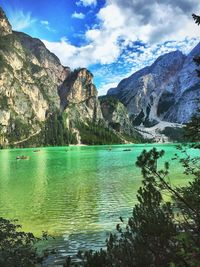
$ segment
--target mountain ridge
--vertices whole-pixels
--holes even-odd
[[[143,124],[145,126],[153,125],[161,120],[178,123],[185,123],[189,121],[197,108],[197,103],[191,99],[197,99],[196,93],[200,94],[198,83],[199,85],[199,79],[196,74],[196,66],[192,58],[200,54],[200,43],[186,56],[178,50],[170,52],[161,56],[150,66],[144,68],[134,73],[120,82],[117,87],[108,90],[107,95],[112,95],[118,98],[127,108],[134,124],[139,125]],[[191,91],[194,86],[198,86],[195,90],[194,96],[191,93],[187,95],[187,99],[183,97],[183,92]],[[183,101],[191,102],[187,111],[183,106]]]
[[[91,72],[85,68],[80,68],[72,71],[69,67],[62,66],[59,59],[54,54],[49,51],[41,40],[30,36],[24,33],[13,31],[4,11],[0,8],[0,142],[1,146],[9,146],[60,145],[72,143],[82,143],[81,139],[91,144],[96,143],[115,142],[124,142],[123,132],[117,133],[102,114],[102,108],[98,99],[98,92],[93,82],[93,76]],[[88,141],[85,135],[86,131],[88,136]],[[101,134],[97,133],[98,128]]]
[[[186,105],[191,112],[196,104],[195,100],[199,93],[198,80],[195,74],[195,65],[193,61],[193,56],[199,53],[200,45],[194,48],[188,56],[179,51],[174,51],[159,57],[153,64],[138,71],[120,82],[117,89],[110,89],[107,96],[98,98],[98,91],[93,82],[93,74],[85,68],[72,70],[68,67],[62,65],[58,57],[49,51],[41,40],[21,32],[13,31],[4,11],[0,7],[0,144],[11,146],[59,145],[85,142],[91,144],[119,142],[118,143],[143,141],[141,134],[142,130],[136,126],[143,125],[148,128],[164,120],[174,127],[174,122],[185,122],[193,115],[185,109]],[[159,134],[157,140],[169,140]]]

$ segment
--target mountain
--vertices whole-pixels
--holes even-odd
[[[21,32],[13,31],[11,26],[3,10],[0,7],[0,145],[19,146],[50,145],[62,145],[72,143],[80,143],[82,142],[91,144],[117,143],[125,142],[123,136],[110,126],[108,121],[102,116],[102,109],[98,97],[97,89],[93,83],[93,76],[88,69],[82,68],[72,70],[68,67],[62,66],[59,59],[45,47],[42,41]]]
[[[60,109],[60,105],[65,111],[70,104],[77,104],[76,110],[79,110],[81,115],[87,117],[92,120],[98,120],[102,117],[96,89],[92,82],[92,75],[85,69],[81,69],[75,72],[71,71],[69,67],[62,66],[58,58],[48,50],[45,46],[39,39],[33,38],[23,33],[13,31],[4,11],[0,8],[0,122],[1,144],[12,144],[16,145],[27,139],[40,133],[44,127],[47,120],[50,114]]]
[[[129,117],[128,111],[127,109],[122,102],[120,102],[117,98],[110,96],[100,96],[99,99],[101,107],[102,114],[104,119],[108,124],[108,126],[112,128],[116,131],[121,135],[122,139],[125,139],[125,141],[134,142],[137,140],[141,142],[143,141],[140,134],[138,134]]]
[[[159,57],[151,66],[143,68],[127,78],[121,81],[116,88],[113,88],[108,91],[107,95],[116,97],[118,99],[127,107],[129,115],[134,125],[143,125],[147,127],[153,126],[159,122],[164,121],[180,123],[188,122],[193,114],[194,114],[198,104],[197,99],[200,95],[200,81],[196,73],[196,66],[193,60],[195,56],[200,55],[200,42],[189,54],[188,56],[183,55],[180,51],[176,51],[165,54]]]
[[[169,133],[171,128],[177,127],[176,123],[181,123],[189,121],[197,106],[197,99],[200,94],[199,80],[196,75],[196,67],[193,61],[193,57],[200,54],[200,44],[195,47],[187,57],[179,51],[171,52],[160,57],[150,66],[142,69],[120,82],[117,88],[109,90],[107,96],[98,98],[97,88],[93,83],[93,74],[85,68],[81,68],[73,70],[62,65],[57,57],[47,49],[41,40],[32,37],[24,33],[13,31],[4,11],[0,8],[0,146],[20,146],[61,145],[81,143],[88,144],[105,144],[135,142],[142,142],[141,136],[159,141],[168,141],[164,133]],[[150,132],[144,131],[141,125],[152,128]]]

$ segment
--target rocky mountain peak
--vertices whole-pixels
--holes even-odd
[[[12,33],[12,29],[11,25],[8,20],[2,8],[0,6],[0,36],[4,36]]]
[[[195,105],[194,100],[199,91],[199,79],[196,74],[196,67],[193,60],[194,56],[200,55],[200,44],[198,44],[187,57],[181,52],[177,50],[160,56],[151,66],[143,68],[120,82],[117,88],[108,90],[108,95],[115,95],[127,107],[129,114],[136,125],[144,124],[150,126],[164,119],[168,121],[182,123],[188,121],[195,110]],[[183,108],[185,100],[189,103],[187,109]],[[182,97],[184,93],[190,89],[190,97],[187,92],[188,99],[186,98],[186,94]],[[182,105],[178,102],[182,101]]]
[[[188,57],[192,57],[197,56],[200,54],[200,41],[191,51],[188,56]]]
[[[93,76],[87,69],[83,68],[79,69],[76,69],[70,73],[66,80],[65,81],[61,86],[59,90],[59,94],[61,98],[62,105],[63,109],[69,103],[80,103],[92,97],[97,97],[97,91],[95,86],[93,83]]]
[[[61,110],[65,110],[68,114],[72,121],[76,121],[80,120],[84,121],[86,119],[97,121],[102,118],[101,108],[98,99],[98,93],[96,87],[93,83],[93,76],[91,72],[85,68],[80,68],[70,72],[68,76],[64,82],[60,87],[58,92],[60,97],[61,105]]]
[[[26,34],[21,32],[14,32],[14,35],[19,39],[22,46],[26,48],[27,50],[31,52],[32,55],[36,57],[42,67],[44,67],[55,83],[59,84],[58,85],[64,81],[68,75],[69,71],[69,68],[65,67],[62,66],[57,56],[52,53],[47,49],[42,41],[36,38],[33,38]]]
[[[150,67],[149,71],[158,75],[162,75],[163,71],[166,71],[166,69],[169,69],[170,71],[180,69],[181,66],[182,68],[185,58],[186,60],[186,57],[181,51],[177,50],[165,54],[159,57]]]

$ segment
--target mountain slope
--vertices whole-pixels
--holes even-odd
[[[197,106],[197,98],[200,93],[199,79],[198,79],[195,71],[196,67],[193,61],[193,57],[200,54],[200,44],[198,44],[187,57],[179,51],[171,52],[160,57],[150,66],[138,71],[129,77],[121,81],[117,87],[109,90],[107,94],[117,97],[126,106],[134,124],[138,125],[142,124],[149,127],[154,125],[161,120],[165,120],[171,122],[184,123],[189,121]]]
[[[33,38],[23,33],[12,31],[11,25],[2,9],[0,9],[0,138],[1,144],[14,144],[21,143],[22,140],[26,140],[40,132],[45,128],[45,124],[49,116],[53,113],[57,112],[62,106],[62,111],[72,114],[68,107],[74,103],[76,107],[75,111],[81,115],[83,121],[86,117],[90,120],[98,120],[102,118],[101,112],[96,89],[92,82],[92,75],[85,69],[81,69],[74,73],[67,67],[63,67],[57,57],[49,51],[39,39]],[[63,107],[63,102],[66,105]]]
[[[19,146],[46,145],[60,145],[72,143],[81,143],[83,138],[85,143],[91,144],[119,142],[118,143],[124,142],[123,136],[119,135],[115,129],[108,125],[107,118],[103,117],[96,87],[93,83],[93,76],[87,69],[81,68],[73,71],[68,67],[61,66],[60,60],[54,54],[50,52],[40,40],[23,33],[12,31],[11,25],[2,9],[0,7],[0,145]]]

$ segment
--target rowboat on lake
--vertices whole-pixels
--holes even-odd
[[[29,158],[29,156],[21,155],[23,156],[17,156],[16,159],[19,160],[28,160]]]

